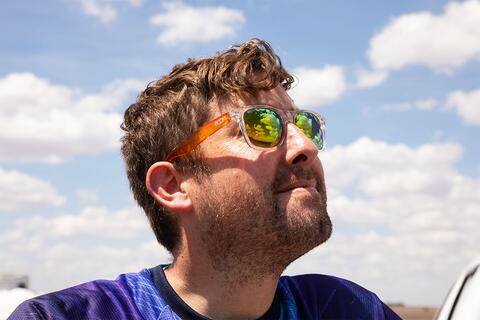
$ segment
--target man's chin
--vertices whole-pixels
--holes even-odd
[[[292,252],[292,260],[304,254],[328,240],[332,232],[332,224],[327,212],[323,210],[318,210],[318,207],[311,206],[304,206],[293,208],[293,210],[287,210],[287,222],[278,233],[277,236],[278,243],[276,244],[277,248],[289,248],[286,250],[282,250],[282,252]]]

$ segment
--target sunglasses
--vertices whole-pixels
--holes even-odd
[[[167,156],[166,161],[172,162],[175,159],[187,155],[197,146],[220,129],[226,126],[234,119],[235,119],[248,145],[253,148],[261,150],[270,149],[280,145],[285,140],[286,128],[288,122],[295,124],[303,133],[307,137],[312,141],[319,150],[325,149],[325,132],[326,126],[325,119],[320,115],[314,112],[305,110],[297,110],[293,111],[281,110],[268,106],[263,105],[247,107],[240,112],[236,111],[227,112],[207,123],[201,127],[190,137],[180,144]]]

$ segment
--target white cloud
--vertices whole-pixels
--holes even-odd
[[[60,195],[51,184],[38,178],[25,174],[15,170],[4,170],[0,168],[0,211],[15,211],[19,209],[36,207],[41,206],[60,206],[65,202],[65,198]]]
[[[480,125],[480,89],[478,89],[470,92],[456,91],[449,93],[446,103],[447,107],[454,108],[459,116],[465,123],[475,125]]]
[[[454,143],[432,143],[413,148],[402,144],[391,144],[366,138],[362,138],[348,145],[334,147],[319,155],[324,164],[329,200],[329,210],[334,223],[334,235],[327,244],[316,249],[289,267],[289,273],[310,272],[331,273],[357,281],[376,292],[385,300],[398,301],[402,296],[408,304],[440,304],[449,287],[460,269],[478,254],[480,215],[480,178],[466,176],[457,171],[454,164],[462,158],[462,147]],[[415,292],[411,291],[412,286],[416,288]]]
[[[431,98],[421,99],[413,101],[408,101],[391,104],[387,104],[380,107],[381,111],[403,112],[408,111],[413,109],[417,109],[423,111],[431,111],[440,106],[438,100]]]
[[[162,45],[173,46],[185,43],[204,43],[223,38],[234,36],[239,28],[245,23],[246,19],[241,11],[224,7],[195,7],[179,2],[168,2],[162,4],[165,12],[152,17],[150,21],[152,25],[164,28],[160,35],[157,38],[157,42]]]
[[[299,107],[313,107],[329,103],[339,99],[346,89],[346,83],[343,70],[341,67],[333,65],[328,65],[323,68],[319,69],[300,67],[293,70],[292,74],[298,79],[298,83],[288,92]]]
[[[414,102],[414,106],[419,109],[421,110],[430,111],[437,107],[439,104],[439,103],[436,99],[430,98],[428,99],[417,100]]]
[[[14,271],[28,274],[30,278],[31,288],[45,292],[56,290],[90,280],[102,278],[114,278],[121,273],[138,271],[143,268],[171,261],[167,251],[157,244],[144,214],[138,208],[128,208],[114,211],[101,207],[87,207],[77,214],[66,214],[54,216],[37,216],[13,220],[7,225],[2,225],[0,235],[0,272]]]
[[[116,1],[108,0],[80,0],[80,3],[83,13],[89,16],[93,17],[97,19],[101,22],[105,24],[110,24],[118,18],[118,8],[125,3],[132,7],[138,8],[143,4],[143,0],[120,0]]]
[[[375,87],[379,85],[385,81],[388,76],[388,73],[384,71],[372,70],[374,71],[368,71],[363,69],[359,69],[357,72],[357,82],[355,86],[355,87],[360,89],[363,88],[368,88]]]
[[[113,22],[117,17],[117,11],[110,3],[101,4],[96,0],[82,0],[81,3],[82,9],[85,14],[96,18],[103,23],[107,24]]]
[[[43,239],[51,238],[58,239],[66,237],[75,237],[90,236],[102,238],[122,239],[126,239],[141,235],[145,231],[146,221],[143,214],[140,210],[131,208],[120,210],[116,212],[110,212],[107,208],[101,207],[86,207],[78,214],[66,214],[55,216],[34,216],[23,219],[16,220],[14,224],[18,229],[27,234],[37,234],[41,235]]]
[[[479,89],[468,92],[457,90],[449,93],[446,98],[442,101],[432,98],[421,99],[413,101],[407,101],[396,103],[383,105],[375,108],[371,107],[364,108],[364,112],[370,112],[377,109],[382,111],[395,112],[405,112],[414,109],[425,111],[439,110],[443,112],[450,111],[455,111],[459,118],[465,123],[471,125],[480,125],[480,89]],[[438,138],[438,134],[434,135]]]
[[[444,111],[454,110],[460,118],[466,123],[472,125],[480,125],[480,88],[469,92],[465,92],[460,90],[450,92],[444,101],[440,102],[436,99],[432,98],[422,99],[409,102],[402,102],[393,104],[383,105],[379,109],[384,111],[401,112],[417,109],[423,111],[439,110]],[[373,108],[369,108],[370,111]]]
[[[402,15],[394,19],[370,40],[370,46],[368,50],[368,59],[375,70],[397,70],[412,65],[424,65],[438,72],[450,72],[455,68],[464,65],[467,61],[480,58],[480,8],[480,2],[475,0],[460,2],[452,2],[446,5],[441,15],[435,15],[429,12],[419,12]]]
[[[123,118],[116,110],[124,106],[126,98],[130,96],[132,92],[138,92],[144,86],[140,81],[131,79],[113,81],[99,92],[94,94],[86,94],[78,89],[51,83],[30,73],[14,73],[0,79],[0,150],[0,161],[37,161],[54,163],[78,154],[91,154],[118,147],[121,134],[119,127]]]

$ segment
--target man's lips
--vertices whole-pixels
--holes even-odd
[[[275,193],[279,193],[286,192],[293,190],[297,188],[306,188],[304,189],[312,188],[316,189],[316,180],[314,179],[311,179],[307,180],[299,180],[295,182],[279,188],[275,191]]]

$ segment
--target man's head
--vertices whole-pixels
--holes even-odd
[[[297,127],[290,123],[286,127],[284,143],[269,150],[252,149],[246,143],[235,121],[220,130],[196,147],[190,154],[176,159],[171,163],[165,161],[168,154],[202,125],[222,113],[234,110],[240,111],[251,105],[270,105],[283,114],[297,109],[286,93],[293,81],[268,44],[259,40],[252,40],[211,58],[189,61],[182,65],[177,65],[169,75],[150,84],[133,105],[128,108],[122,128],[126,131],[122,147],[130,182],[135,198],[146,212],[158,241],[175,254],[182,248],[180,232],[198,232],[211,260],[220,268],[229,268],[232,263],[246,258],[262,268],[261,259],[276,259],[268,271],[277,272],[297,257],[329,238],[331,227],[326,210],[326,200],[322,167],[317,156],[318,148]]]

